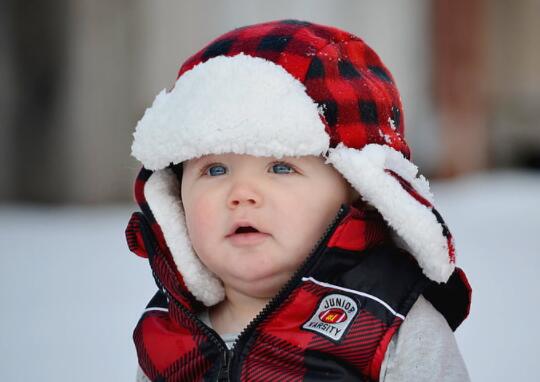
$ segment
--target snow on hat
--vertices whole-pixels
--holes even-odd
[[[137,125],[131,152],[144,166],[136,185],[136,199],[144,209],[151,211],[186,286],[197,299],[209,306],[221,301],[224,295],[222,284],[200,261],[191,247],[178,189],[179,183],[169,165],[209,154],[231,153],[278,157],[286,156],[323,155],[348,181],[360,194],[364,200],[379,210],[399,240],[415,257],[427,277],[438,282],[446,282],[454,270],[454,250],[450,233],[441,217],[434,208],[428,182],[410,160],[410,150],[404,138],[404,125],[401,101],[394,79],[377,54],[358,37],[336,28],[294,20],[281,20],[238,28],[217,38],[182,64],[173,90],[160,92]]]

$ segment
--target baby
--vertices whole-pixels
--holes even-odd
[[[416,173],[404,135],[402,106],[393,77],[373,50],[356,36],[336,28],[294,20],[283,20],[239,28],[219,37],[183,63],[173,90],[162,91],[137,125],[131,152],[144,165],[135,183],[135,197],[143,212],[134,213],[125,233],[131,250],[149,260],[158,289],[140,319],[133,335],[139,360],[138,381],[167,381],[467,381],[469,377],[452,333],[468,315],[471,291],[464,273],[456,267],[452,236],[433,204],[427,181]]]

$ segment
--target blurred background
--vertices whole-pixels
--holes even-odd
[[[540,336],[525,312],[537,313],[540,285],[535,272],[540,265],[537,232],[540,227],[540,128],[540,40],[540,0],[478,0],[402,1],[320,0],[142,1],[112,0],[107,2],[84,0],[25,1],[7,0],[0,4],[0,296],[3,308],[0,317],[0,381],[51,381],[134,380],[136,359],[130,333],[155,287],[147,264],[129,253],[122,233],[133,210],[132,183],[140,165],[130,155],[131,135],[137,122],[160,90],[172,86],[181,63],[213,38],[237,26],[290,17],[335,26],[358,35],[377,51],[396,79],[404,105],[406,134],[416,165],[431,179],[439,209],[455,234],[459,265],[467,271],[474,289],[472,315],[455,333],[474,381],[528,380],[539,355],[537,348]]]

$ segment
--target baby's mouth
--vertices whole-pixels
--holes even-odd
[[[233,245],[238,247],[251,246],[255,245],[260,244],[266,240],[270,235],[260,231],[253,227],[249,226],[245,226],[243,227],[238,227],[233,233],[228,236],[228,238]]]
[[[256,228],[249,226],[247,227],[240,227],[233,233],[236,234],[253,233],[259,233],[259,232]]]

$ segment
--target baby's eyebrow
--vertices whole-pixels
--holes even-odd
[[[199,156],[201,157],[193,158],[185,162],[184,163],[184,170],[191,169],[197,169],[200,165],[200,163],[206,158],[202,156]]]
[[[209,156],[207,155],[203,156],[200,156],[196,158],[191,159],[191,163],[194,165],[196,165],[202,161],[206,160]]]

